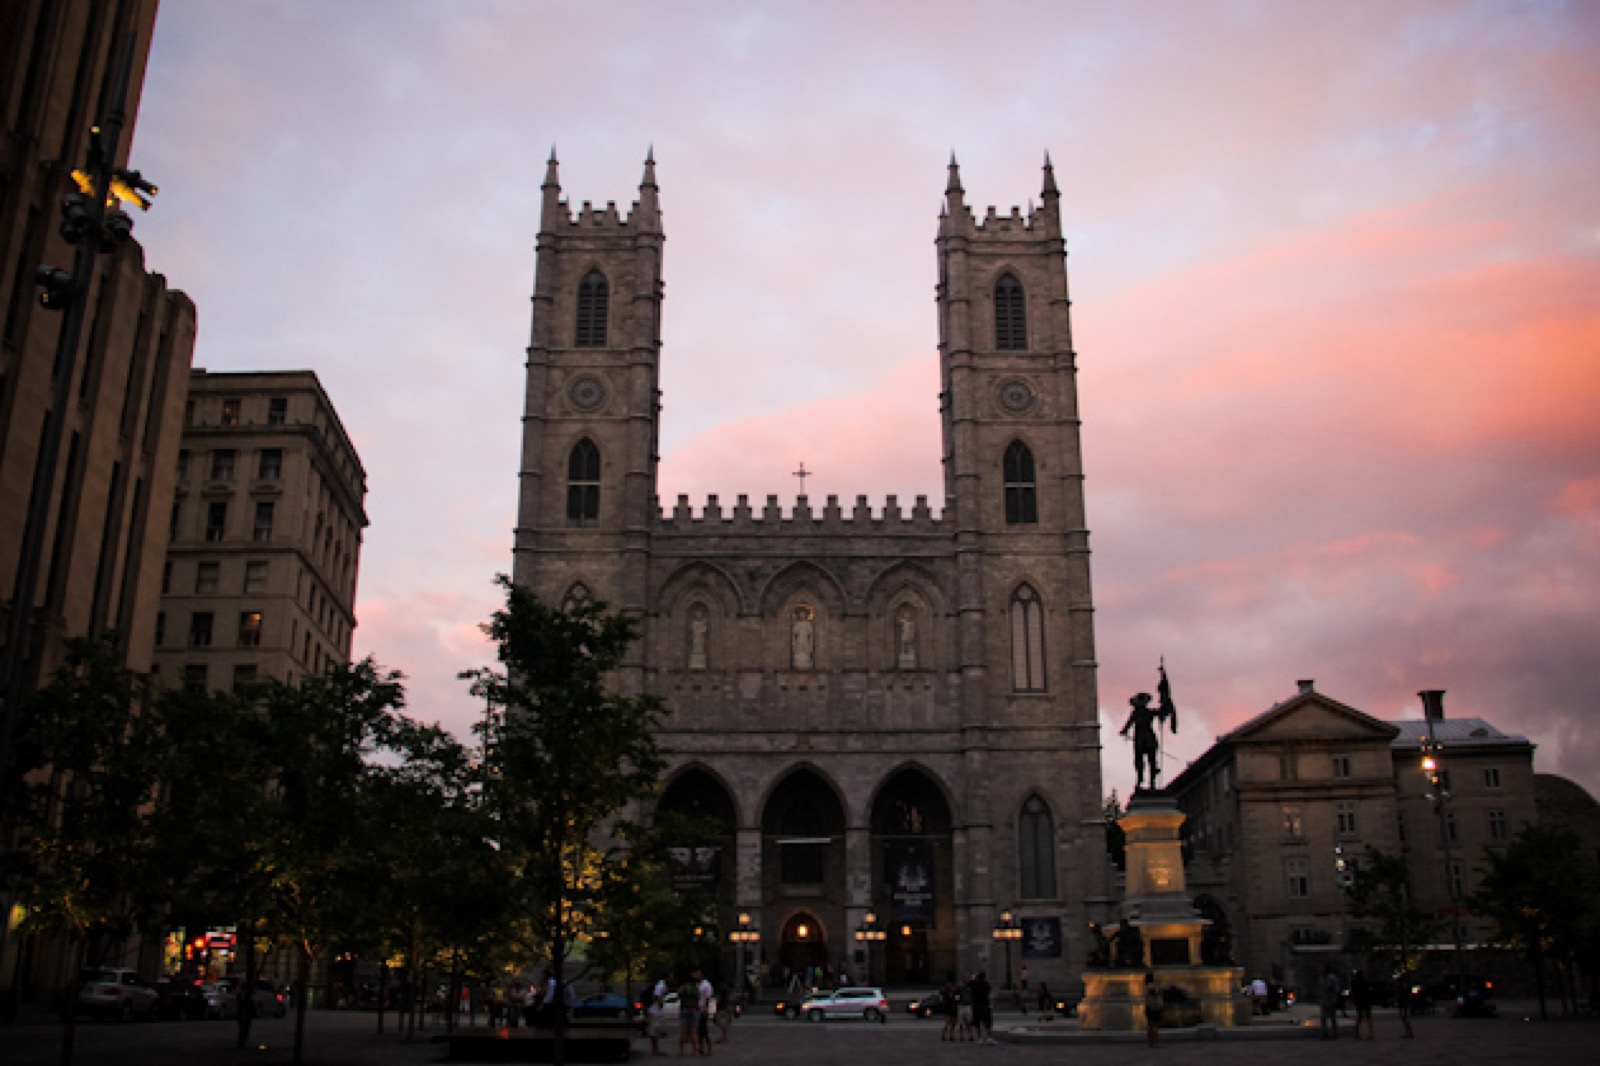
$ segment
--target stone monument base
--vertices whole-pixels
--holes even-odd
[[[1169,1006],[1163,1013],[1161,1028],[1179,1028],[1203,1025],[1230,1027],[1250,1025],[1251,1016],[1250,1000],[1241,992],[1245,973],[1242,967],[1205,966],[1157,967],[1150,969],[1161,988],[1179,988],[1187,998],[1183,1006]],[[1145,969],[1088,971],[1082,975],[1086,993],[1078,1008],[1079,1030],[1143,1031],[1146,1026],[1143,997]]]

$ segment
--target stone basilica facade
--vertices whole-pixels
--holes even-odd
[[[760,933],[757,944],[726,948],[728,965],[761,966],[770,979],[814,965],[878,983],[925,984],[984,968],[998,987],[1013,967],[1059,987],[1078,980],[1090,922],[1108,913],[1093,623],[1076,385],[1058,191],[1047,159],[1038,207],[974,217],[952,160],[937,237],[944,506],[812,502],[680,501],[667,511],[657,501],[663,230],[653,159],[648,162],[630,212],[564,202],[553,156],[545,176],[528,363],[514,579],[551,603],[589,596],[640,618],[643,636],[618,684],[662,696],[668,707],[660,740],[670,760],[658,806],[712,817],[724,828],[721,846],[698,856],[700,875],[719,900],[716,928]],[[1016,939],[997,937],[1009,914]]]

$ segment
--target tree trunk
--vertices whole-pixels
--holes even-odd
[[[309,945],[302,943],[298,963],[295,1032],[294,1036],[293,1063],[300,1064],[303,1060],[304,1030],[309,998],[312,955]]]
[[[254,923],[239,927],[243,930],[238,939],[242,939],[245,969],[242,993],[236,1000],[236,1017],[237,1033],[235,1051],[243,1051],[248,1045],[254,1011],[254,998],[253,994],[257,971],[255,948]]]

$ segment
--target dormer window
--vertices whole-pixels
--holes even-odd
[[[567,506],[567,518],[570,525],[591,525],[598,520],[600,488],[600,458],[598,449],[590,439],[584,437],[572,448],[569,458]]]

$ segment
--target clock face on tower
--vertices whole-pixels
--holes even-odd
[[[1003,382],[999,385],[996,393],[999,406],[1009,414],[1023,414],[1033,407],[1037,395],[1028,383],[1019,379],[1012,379]]]
[[[572,381],[568,389],[568,399],[574,409],[586,413],[591,413],[602,408],[607,399],[607,391],[604,384],[599,379],[589,376],[581,376]]]

